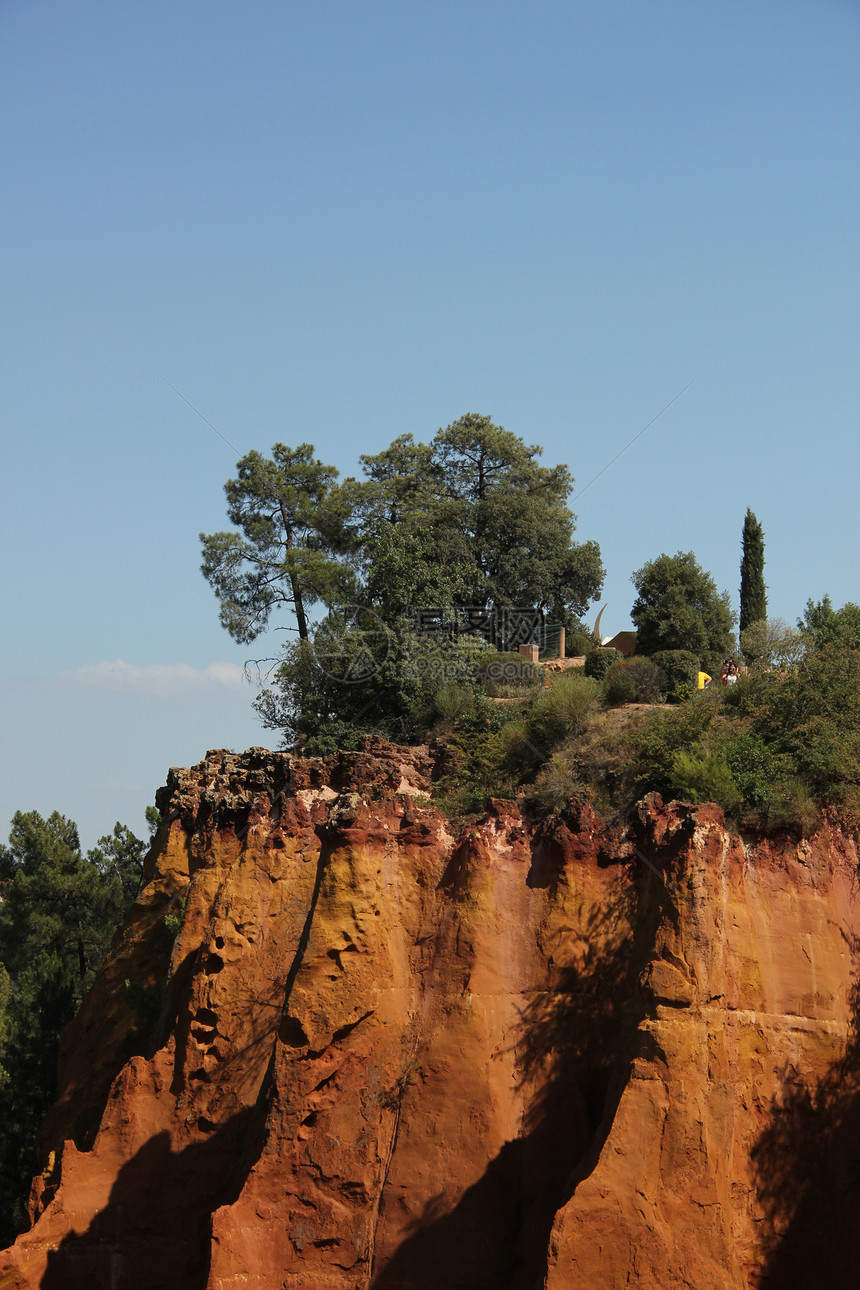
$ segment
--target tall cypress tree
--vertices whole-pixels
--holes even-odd
[[[766,619],[767,615],[766,589],[764,579],[764,539],[762,527],[753,512],[748,507],[743,527],[740,596],[740,617],[739,628],[741,632],[754,623]]]

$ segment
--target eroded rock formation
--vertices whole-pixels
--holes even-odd
[[[147,885],[62,1046],[61,1099],[44,1127],[31,1199],[32,1226],[0,1260],[0,1288],[143,1290],[600,1290],[857,1284],[860,1138],[853,1029],[854,945],[860,922],[855,845],[833,828],[808,841],[742,839],[726,831],[718,809],[645,801],[638,824],[621,834],[580,806],[541,824],[528,824],[514,802],[495,802],[485,820],[456,829],[427,802],[432,754],[369,741],[363,751],[314,762],[266,752],[212,753],[192,771],[173,771],[157,799],[165,820],[147,862]]]

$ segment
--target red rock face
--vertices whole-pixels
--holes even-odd
[[[364,751],[314,763],[271,753],[213,754],[191,771],[174,771],[158,799],[166,822],[147,861],[149,882],[63,1044],[60,1100],[44,1127],[40,1147],[45,1166],[30,1195],[33,1225],[0,1260],[0,1288],[147,1290],[503,1290],[854,1285],[858,1279],[860,1144],[853,1017],[854,944],[860,918],[855,845],[829,828],[807,842],[747,842],[727,832],[717,809],[648,801],[628,834],[613,833],[585,807],[537,826],[525,823],[515,803],[497,802],[485,820],[456,831],[425,799],[433,769],[431,754],[370,741]]]

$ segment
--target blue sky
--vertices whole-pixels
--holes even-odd
[[[599,541],[607,568],[604,628],[628,626],[632,570],[664,551],[691,550],[736,601],[742,518],[750,505],[764,525],[770,612],[793,622],[809,597],[859,600],[857,499],[860,8],[834,0],[739,3],[491,3],[288,2],[6,0],[0,9],[3,458],[3,753],[0,832],[15,809],[61,810],[77,820],[86,846],[119,819],[141,833],[144,810],[172,764],[193,764],[210,748],[272,743],[255,719],[240,669],[248,653],[220,629],[215,599],[200,573],[198,533],[225,527],[223,488],[237,457],[166,384],[172,382],[240,451],[308,440],[344,473],[406,431],[425,439],[466,411],[483,412],[569,466],[581,489],[688,381],[694,383],[574,504],[580,537]]]

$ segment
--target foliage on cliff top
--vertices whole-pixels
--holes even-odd
[[[753,671],[729,687],[714,687],[653,718],[632,743],[629,773],[619,792],[632,799],[654,789],[666,797],[719,802],[730,816],[770,828],[790,826],[811,829],[825,807],[835,812],[852,827],[860,823],[860,650],[845,644],[818,644],[809,637],[803,656],[793,668]]]
[[[664,554],[646,563],[631,576],[638,594],[630,614],[637,629],[636,653],[649,655],[666,650],[689,650],[696,655],[707,671],[716,668],[732,647],[732,629],[735,621],[727,591],[720,592],[710,574],[703,570],[692,552],[678,552],[673,556]]]
[[[458,716],[457,703],[464,714],[487,697],[527,698],[540,690],[543,677],[539,668],[520,656],[495,650],[473,635],[445,639],[440,636],[417,637],[373,622],[369,631],[361,631],[361,619],[344,620],[341,628],[333,615],[318,632],[313,644],[298,642],[288,646],[270,684],[254,702],[265,726],[279,732],[285,746],[293,745],[310,755],[326,755],[340,748],[355,748],[366,734],[374,733],[401,743],[422,742],[433,731],[439,719]]]
[[[469,782],[470,809],[479,810],[480,787],[496,796],[525,791],[545,806],[559,804],[565,795],[589,794],[598,810],[614,817],[629,814],[637,800],[652,790],[669,799],[718,802],[731,820],[771,830],[785,828],[813,829],[826,808],[850,827],[860,826],[860,651],[852,645],[853,607],[841,613],[842,633],[834,645],[832,631],[805,635],[803,655],[792,668],[753,670],[733,685],[691,694],[676,706],[631,704],[614,710],[612,673],[600,684],[580,673],[556,678],[553,688],[505,715],[505,728],[490,734],[478,725],[473,728],[468,749],[446,782],[446,802],[457,801],[457,773],[469,780],[470,766],[481,764],[481,774]]]
[[[567,503],[574,482],[566,466],[541,466],[541,447],[530,445],[484,416],[469,413],[437,433],[427,446],[403,434],[381,453],[361,457],[365,478],[337,482],[337,470],[315,459],[313,445],[274,445],[271,459],[253,451],[238,461],[236,477],[225,484],[232,531],[201,535],[204,574],[219,600],[222,625],[240,642],[253,641],[268,625],[273,609],[291,610],[301,641],[313,637],[308,608],[319,602],[329,612],[357,603],[375,612],[390,628],[398,615],[428,606],[492,607],[513,606],[548,612],[555,622],[583,612],[602,586],[603,570],[596,542],[574,543],[575,518]]]

